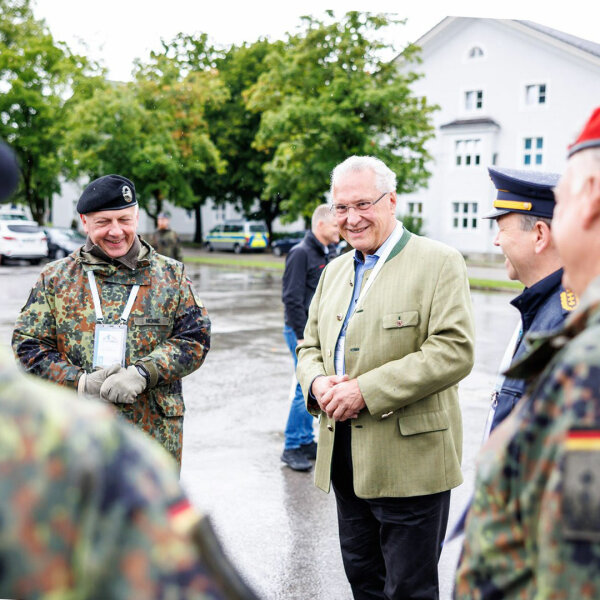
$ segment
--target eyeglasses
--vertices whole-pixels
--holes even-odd
[[[347,205],[341,204],[333,204],[331,207],[331,211],[338,215],[346,215],[350,209],[354,209],[360,212],[365,212],[370,209],[370,207],[374,205],[381,200],[384,196],[391,192],[384,192],[380,197],[373,201],[362,200],[354,204]]]

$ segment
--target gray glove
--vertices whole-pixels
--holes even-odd
[[[100,397],[107,402],[129,404],[135,402],[138,395],[142,393],[146,387],[146,378],[140,374],[136,366],[131,365],[117,373],[112,375],[105,380],[100,389]]]
[[[121,370],[123,370],[120,364],[116,363],[105,369],[98,369],[90,373],[83,373],[78,382],[78,395],[99,399],[101,386],[108,377],[119,372]]]

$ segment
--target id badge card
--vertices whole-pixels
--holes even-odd
[[[95,329],[93,364],[93,368],[106,368],[118,362],[123,368],[125,365],[125,358],[127,331],[127,325],[114,325],[96,324]]]

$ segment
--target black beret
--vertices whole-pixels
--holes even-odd
[[[81,214],[86,214],[94,212],[110,210],[119,210],[131,207],[137,204],[135,189],[133,182],[123,176],[111,174],[99,178],[91,182],[84,190],[77,204],[77,211]]]
[[[0,141],[0,201],[4,201],[9,198],[16,188],[19,180],[19,170],[15,154],[7,145]]]
[[[542,217],[552,218],[555,202],[553,189],[558,183],[561,175],[553,173],[489,167],[488,171],[493,183],[497,190],[497,197],[493,204],[495,210],[482,218],[497,218],[510,212]]]

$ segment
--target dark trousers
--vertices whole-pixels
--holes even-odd
[[[332,482],[337,504],[339,533],[343,563],[355,600],[383,599],[387,600],[426,599],[439,599],[438,572],[437,568],[447,524],[450,501],[450,491],[416,497],[363,499],[357,497],[353,489],[350,439],[351,433],[350,425],[345,422],[337,424],[332,466]]]

